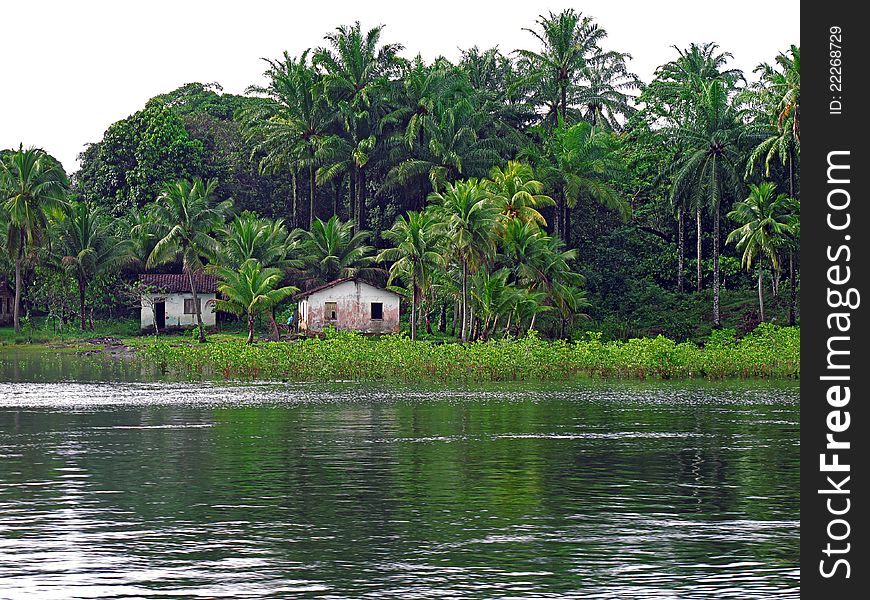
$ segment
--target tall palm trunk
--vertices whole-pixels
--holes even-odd
[[[696,213],[697,229],[697,276],[696,291],[700,292],[702,288],[702,268],[701,264],[702,256],[702,226],[701,209],[699,208]]]
[[[292,170],[291,173],[292,206],[291,211],[291,228],[295,228],[299,226],[298,213],[298,195],[296,170]]]
[[[759,260],[758,289],[759,309],[760,319],[761,323],[765,321],[763,294],[762,275],[763,277],[763,264],[761,260]]]
[[[792,326],[796,325],[796,307],[797,303],[796,286],[795,278],[796,274],[794,260],[794,250],[790,248],[789,255],[789,270],[790,292],[789,323]]]
[[[315,173],[313,164],[309,164],[308,172],[309,176],[309,230],[312,226],[315,218],[315,192],[316,188]],[[311,159],[313,162],[313,155]]]
[[[416,283],[412,283],[412,310],[410,322],[411,338],[412,340],[416,340],[417,321],[418,294],[417,291],[417,287]]]
[[[255,322],[254,315],[249,313],[247,322],[248,330],[248,336],[246,342],[249,345],[253,343],[254,333],[254,324]]]
[[[713,323],[715,327],[720,327],[720,279],[719,256],[720,224],[719,206],[715,206],[714,221],[713,258],[713,274],[714,278],[713,285]]]
[[[467,342],[467,290],[468,268],[467,262],[463,260],[462,288],[461,327],[461,340],[463,343]]]
[[[355,211],[356,215],[354,233],[357,233],[365,228],[365,198],[366,176],[363,168],[359,168],[358,171],[359,182],[358,180],[357,191],[356,206]]]
[[[19,243],[19,247],[15,262],[15,290],[13,314],[14,329],[16,334],[21,334],[20,314],[22,281],[23,243],[23,235],[22,239]]]
[[[80,316],[81,330],[85,332],[86,326],[86,313],[85,306],[86,286],[83,280],[77,280],[79,295],[80,312]]]
[[[797,297],[796,290],[796,276],[794,256],[794,247],[789,249],[789,274],[790,294],[789,317],[789,324],[792,326],[796,325]],[[793,150],[790,146],[789,151],[789,196],[794,199],[794,173]]]
[[[349,180],[348,191],[348,218],[356,223],[356,216],[354,211],[356,200],[356,172],[355,167],[351,167],[348,179]]]
[[[206,340],[203,322],[202,323],[201,312],[199,304],[199,298],[197,292],[192,270],[188,267],[187,270],[196,318],[199,332],[199,339],[200,343],[204,343]]]
[[[275,313],[274,307],[269,309],[267,313],[273,332],[273,337],[274,341],[280,341],[280,330],[277,322],[275,318]]]
[[[562,225],[563,233],[562,238],[566,245],[566,247],[570,247],[571,230],[570,229],[570,207],[567,201],[563,205],[563,210]]]
[[[333,214],[338,216],[339,212],[340,200],[342,188],[343,178],[338,178],[335,183],[335,191],[333,199]]]
[[[678,257],[677,280],[677,292],[682,294],[684,290],[684,280],[683,276],[685,257],[685,249],[684,245],[685,239],[685,233],[684,229],[685,223],[684,213],[682,208],[678,208]]]

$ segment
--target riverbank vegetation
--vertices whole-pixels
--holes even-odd
[[[170,339],[155,340],[140,338],[130,341],[143,361],[194,377],[304,381],[394,381],[477,382],[522,380],[543,381],[585,376],[637,378],[798,378],[800,373],[799,348],[799,328],[763,324],[750,334],[738,340],[733,329],[717,330],[702,346],[691,342],[675,342],[663,336],[607,342],[602,341],[600,334],[592,333],[577,341],[543,341],[534,333],[522,338],[472,342],[467,344],[413,341],[403,334],[369,338],[350,332],[333,332],[324,337],[291,342],[263,342],[249,346],[240,338],[225,338],[216,343],[200,344]]]
[[[510,52],[472,47],[455,60],[426,61],[387,39],[385,27],[339,26],[317,48],[267,61],[263,81],[243,95],[224,94],[219,85],[192,83],[152,98],[140,111],[116,123],[82,153],[80,168],[70,176],[46,151],[23,147],[0,152],[0,281],[0,291],[19,340],[38,318],[58,329],[94,330],[100,319],[130,318],[138,306],[136,275],[145,271],[187,273],[195,297],[194,272],[203,269],[221,276],[223,322],[235,314],[246,322],[249,344],[260,319],[276,336],[281,314],[292,311],[289,295],[339,277],[356,276],[393,288],[406,299],[405,329],[411,338],[450,338],[482,345],[409,345],[399,337],[362,343],[348,337],[231,351],[243,357],[240,373],[256,367],[263,356],[303,363],[297,351],[330,352],[344,344],[375,360],[372,347],[413,357],[428,351],[473,367],[509,349],[547,354],[566,372],[614,373],[631,372],[635,353],[674,352],[673,376],[757,375],[742,359],[721,366],[696,344],[723,327],[751,333],[759,322],[799,323],[800,48],[793,46],[749,74],[728,67],[731,54],[708,42],[675,49],[673,60],[659,67],[652,82],[641,82],[630,70],[630,55],[608,46],[606,30],[587,16],[570,10],[544,15],[529,27],[529,47]],[[183,350],[202,364],[222,365],[223,344]],[[426,360],[402,358],[412,373],[426,371]],[[149,347],[149,352],[181,353],[168,341]],[[610,351],[628,361],[620,369],[601,358]],[[659,372],[643,358],[640,372],[664,376],[670,366]],[[763,363],[762,374],[780,374],[780,363]],[[582,341],[558,342],[545,352],[538,338]],[[764,338],[753,333],[743,338],[737,348]],[[595,348],[588,365],[580,348]],[[199,341],[207,334],[197,313]],[[586,331],[599,332],[602,339],[586,339]]]

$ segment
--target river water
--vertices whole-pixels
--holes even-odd
[[[348,384],[298,384],[161,381],[126,362],[101,359],[22,357],[0,353],[0,599],[169,598],[579,598],[627,599],[799,598],[799,393],[795,383],[586,383],[413,388]]]

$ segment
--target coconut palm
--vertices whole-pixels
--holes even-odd
[[[527,62],[528,74],[522,81],[523,85],[536,84],[539,103],[549,106],[553,123],[558,122],[557,115],[564,122],[568,122],[568,110],[575,100],[575,95],[579,82],[589,67],[589,62],[596,59],[602,53],[599,44],[607,35],[606,31],[593,22],[592,18],[568,8],[557,14],[550,12],[547,17],[541,15],[537,21],[538,29],[525,29],[539,41],[542,47],[541,51],[521,50],[515,52]]]
[[[16,334],[21,332],[20,316],[24,260],[44,242],[50,213],[59,213],[65,204],[64,195],[70,184],[59,162],[42,150],[20,146],[18,150],[0,155],[0,207],[4,213],[6,249],[15,266],[15,288],[13,318]]]
[[[330,47],[319,48],[314,55],[314,64],[323,71],[322,89],[333,109],[337,111],[342,130],[340,134],[326,140],[319,154],[324,168],[318,175],[320,181],[329,181],[345,173],[350,176],[350,206],[356,233],[365,227],[365,211],[367,167],[379,140],[381,120],[388,111],[385,100],[390,94],[390,75],[397,74],[402,62],[397,55],[403,47],[399,44],[380,44],[383,24],[364,33],[357,21],[353,26],[341,26],[325,37]]]
[[[131,252],[133,244],[131,240],[124,240],[115,235],[109,214],[104,207],[93,208],[82,202],[74,202],[64,208],[64,215],[57,225],[57,239],[49,253],[57,265],[70,274],[76,282],[79,294],[80,322],[83,331],[86,327],[86,296],[88,285],[98,275],[115,270],[134,259]]]
[[[716,43],[693,44],[686,49],[674,48],[678,54],[678,58],[659,67],[655,78],[644,90],[639,100],[647,105],[647,109],[653,120],[662,119],[666,126],[675,127],[685,126],[696,119],[696,114],[703,103],[698,100],[704,97],[704,88],[714,81],[720,82],[727,92],[734,90],[737,84],[744,79],[741,70],[726,68],[727,62],[734,56],[729,52],[719,53]],[[694,212],[696,217],[696,290],[702,291],[702,214],[705,206],[692,201],[698,199],[688,196],[671,196],[672,205],[677,215],[680,239],[684,240],[683,229],[686,212]],[[683,257],[683,245],[681,241],[679,254]],[[676,146],[675,150],[678,154],[683,149]]]
[[[302,261],[294,256],[298,251],[298,240],[288,232],[283,219],[272,220],[260,218],[254,213],[245,211],[226,224],[219,232],[221,247],[219,262],[224,266],[230,268],[237,268],[250,259],[257,259],[263,267],[275,267],[281,269],[290,267],[299,268],[303,266]]]
[[[444,192],[434,192],[429,195],[429,201],[435,205],[433,209],[445,225],[449,248],[453,256],[462,265],[461,322],[461,342],[468,341],[468,278],[493,254],[495,247],[494,227],[499,213],[498,209],[486,195],[483,185],[475,178],[447,184]]]
[[[203,259],[214,260],[218,253],[218,244],[212,234],[222,227],[232,205],[231,200],[214,203],[213,196],[218,183],[215,179],[204,183],[200,178],[192,181],[183,180],[166,184],[156,202],[153,216],[165,232],[155,245],[146,262],[146,267],[150,268],[180,259],[184,273],[188,275],[201,343],[206,341],[194,276],[195,272],[203,268]]]
[[[741,225],[727,235],[726,243],[735,243],[738,250],[742,251],[742,264],[747,270],[751,269],[757,259],[758,265],[758,289],[760,320],[765,321],[762,280],[765,259],[773,270],[780,270],[780,255],[790,244],[793,231],[792,224],[794,201],[785,194],[776,194],[776,186],[769,182],[764,182],[759,185],[750,185],[750,192],[748,198],[735,204],[727,216]]]
[[[432,211],[410,211],[404,216],[399,216],[391,229],[384,232],[382,237],[396,245],[380,252],[376,259],[378,262],[387,261],[394,261],[389,270],[388,286],[397,277],[405,281],[411,291],[412,303],[412,312],[410,322],[412,340],[417,338],[417,318],[421,299],[429,292],[434,272],[444,264],[443,253],[444,236]]]
[[[453,106],[440,108],[433,114],[429,114],[420,119],[424,143],[415,147],[408,158],[391,169],[386,178],[385,187],[389,189],[418,180],[427,180],[433,191],[441,191],[446,183],[464,176],[483,176],[493,164],[501,161],[501,155],[506,146],[504,141],[480,137],[478,133],[482,128],[483,116],[475,111],[468,101],[464,100]]]
[[[272,311],[276,305],[300,290],[291,286],[277,287],[284,276],[280,269],[263,267],[257,259],[249,259],[237,270],[222,267],[217,270],[222,281],[217,287],[223,298],[216,301],[216,309],[247,318],[248,337],[245,343],[253,344],[255,317],[260,313]]]
[[[306,266],[311,274],[323,282],[327,282],[340,278],[352,277],[370,272],[374,248],[366,243],[370,235],[367,231],[353,232],[354,226],[351,221],[343,222],[335,215],[325,222],[317,218],[309,231],[301,231],[300,236],[300,251]]]
[[[584,85],[579,91],[577,102],[581,107],[583,119],[589,122],[595,127],[603,127],[612,131],[619,131],[623,128],[620,119],[628,119],[638,111],[633,105],[635,98],[629,92],[641,88],[641,82],[636,75],[628,71],[627,62],[632,57],[627,53],[607,52],[593,59],[585,73]]]
[[[495,165],[490,171],[489,179],[484,181],[485,190],[501,212],[500,222],[503,227],[515,219],[523,223],[530,223],[535,227],[547,225],[546,220],[538,209],[555,205],[555,201],[549,196],[542,194],[544,186],[542,182],[535,180],[533,170],[529,165],[516,161],[509,161],[505,169]]]
[[[720,210],[723,202],[743,195],[743,183],[740,176],[743,158],[740,146],[741,137],[745,129],[740,112],[733,106],[724,85],[718,81],[711,81],[704,85],[696,116],[684,124],[667,128],[666,133],[672,142],[684,150],[669,170],[672,177],[671,201],[675,204],[682,202],[698,208],[704,208],[712,215],[714,224],[713,247],[713,321],[716,326],[720,325],[719,293],[720,282],[719,263],[720,225]]]
[[[310,50],[305,50],[298,59],[291,58],[285,51],[283,60],[267,60],[269,68],[264,75],[270,80],[266,87],[251,87],[249,91],[265,95],[269,101],[253,103],[240,112],[243,133],[254,143],[253,152],[261,156],[260,169],[265,172],[306,170],[308,175],[309,209],[309,227],[315,217],[316,170],[318,165],[316,154],[330,132],[335,116],[318,88],[322,76],[309,64],[308,57]],[[294,184],[292,218],[294,228],[299,225],[296,188]]]
[[[588,201],[593,201],[616,212],[626,221],[631,213],[630,205],[614,185],[625,177],[627,168],[621,153],[619,141],[611,132],[602,129],[596,130],[590,123],[581,122],[568,128],[558,127],[551,135],[546,137],[542,148],[529,147],[520,154],[535,163],[536,172],[550,188],[561,190],[556,203],[553,232],[570,242],[570,231],[569,210]]]

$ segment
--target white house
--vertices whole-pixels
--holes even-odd
[[[188,274],[140,274],[139,279],[143,288],[141,299],[141,312],[140,323],[142,329],[151,329],[156,323],[159,331],[169,327],[188,327],[197,325],[196,314]],[[217,276],[201,273],[195,273],[194,278],[203,324],[208,327],[215,325],[215,310],[217,286]]]
[[[297,294],[299,301],[299,331],[305,333],[317,333],[322,331],[325,326],[332,326],[340,330],[351,330],[367,333],[399,333],[399,320],[400,298],[398,294],[353,278],[337,279],[322,286]]]

